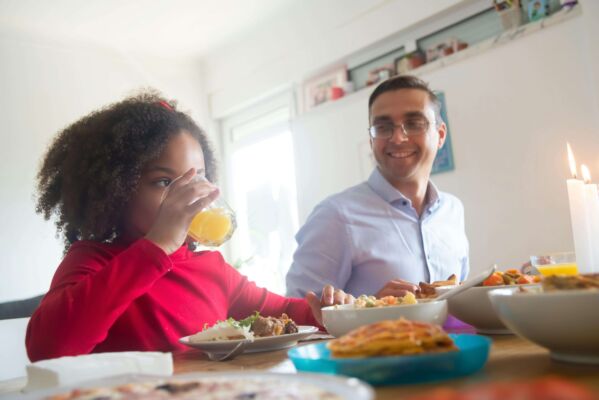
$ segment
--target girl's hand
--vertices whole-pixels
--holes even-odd
[[[192,168],[180,177],[172,181],[166,191],[156,219],[145,237],[160,247],[168,254],[174,253],[185,242],[190,224],[194,216],[219,196],[219,190],[214,185],[207,181],[195,179],[196,171]]]
[[[306,294],[305,298],[312,310],[314,316],[320,325],[322,325],[322,315],[321,308],[337,304],[353,304],[355,299],[352,295],[346,293],[340,289],[336,289],[330,285],[326,285],[323,289],[320,300],[315,293],[311,291]]]
[[[407,281],[399,279],[395,279],[387,282],[375,295],[376,298],[382,298],[388,296],[401,297],[405,296],[409,292],[415,293],[419,290],[419,286]]]

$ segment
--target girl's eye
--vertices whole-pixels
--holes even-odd
[[[156,185],[162,187],[168,187],[172,181],[171,180],[171,179],[166,178],[162,178],[156,181],[155,182]]]

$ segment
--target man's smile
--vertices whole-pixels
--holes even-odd
[[[401,159],[403,159],[408,158],[417,154],[417,150],[395,150],[393,151],[388,151],[387,150],[386,155],[392,158]]]

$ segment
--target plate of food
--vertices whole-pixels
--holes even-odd
[[[309,400],[313,399],[332,400],[354,399],[359,400],[370,400],[374,398],[374,392],[370,386],[354,378],[334,377],[325,377],[313,374],[288,374],[248,372],[195,373],[178,375],[170,377],[160,377],[144,375],[124,375],[87,382],[74,387],[56,388],[32,393],[15,398],[23,400],[43,399],[47,400],[130,399],[216,399],[278,399]]]
[[[244,352],[249,353],[277,350],[292,347],[300,340],[305,338],[318,331],[318,327],[298,325],[285,314],[280,317],[265,317],[256,312],[255,314],[241,320],[228,319],[224,321],[220,321],[210,327],[205,326],[203,330],[193,335],[180,338],[179,342],[190,347],[196,348],[213,355],[226,354],[242,342],[246,342]]]
[[[437,325],[400,319],[379,322],[356,329],[341,337],[326,343],[319,343],[303,346],[289,350],[288,354],[297,370],[356,377],[374,385],[388,385],[409,384],[444,380],[472,374],[483,367],[488,357],[491,340],[482,336],[467,334],[447,334]]]

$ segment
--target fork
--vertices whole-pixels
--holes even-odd
[[[243,352],[250,341],[249,340],[245,340],[240,342],[227,353],[223,354],[219,353],[208,352],[207,354],[210,360],[215,361],[227,361],[232,359]]]

